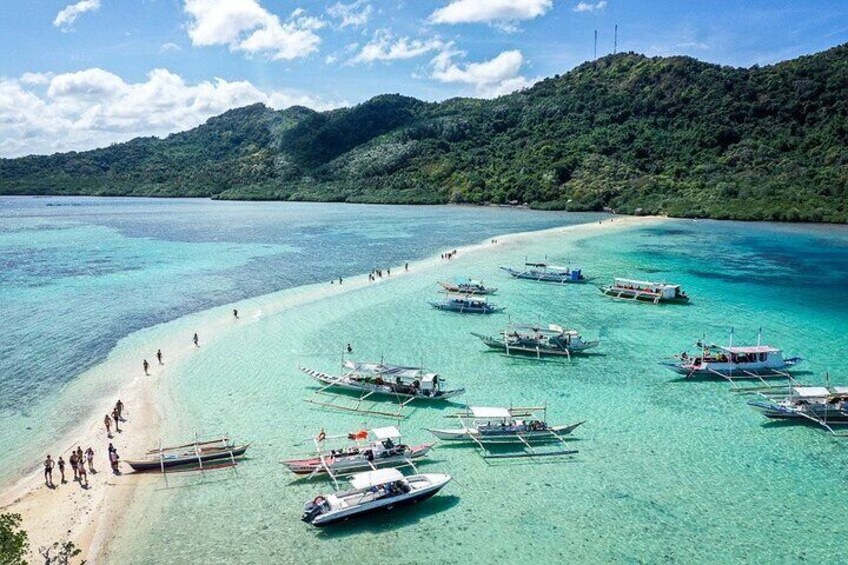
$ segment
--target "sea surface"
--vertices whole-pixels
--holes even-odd
[[[727,382],[685,382],[659,364],[703,337],[712,342],[754,343],[761,328],[763,341],[805,358],[796,377],[803,382],[848,384],[845,334],[848,329],[848,230],[844,227],[666,220],[630,228],[588,226],[490,247],[428,267],[411,264],[412,274],[267,315],[214,338],[167,380],[169,400],[180,412],[162,423],[166,440],[223,432],[252,443],[247,460],[234,469],[143,478],[144,505],[131,509],[131,525],[112,545],[110,561],[126,563],[455,563],[752,562],[841,562],[848,529],[848,441],[813,427],[767,424]],[[331,276],[360,277],[374,267],[395,265],[505,233],[584,222],[596,225],[600,217],[534,213],[519,210],[130,200],[2,199],[2,258],[14,267],[3,274],[2,307],[16,322],[5,326],[2,377],[6,419],[25,418],[36,441],[46,424],[39,419],[62,383],[103,356],[118,336],[190,312],[199,311],[237,299],[243,316],[254,315],[251,297],[275,291],[281,300],[314,294]],[[469,392],[459,399],[472,405],[545,406],[550,423],[585,421],[567,445],[580,453],[566,458],[486,460],[474,448],[438,445],[420,471],[449,472],[455,479],[438,496],[417,506],[320,532],[299,521],[303,503],[333,486],[327,481],[295,481],[277,461],[306,453],[320,428],[332,435],[392,422],[372,416],[325,410],[305,402],[317,389],[297,366],[337,372],[345,343],[352,344],[355,359],[424,365]],[[602,296],[592,284],[563,286],[509,279],[498,268],[545,256],[553,262],[577,261],[598,284],[620,275],[679,283],[694,298],[689,306],[657,306],[618,302]],[[560,323],[602,341],[595,355],[540,362],[490,352],[470,332],[495,334],[510,321]],[[507,308],[501,315],[477,316],[437,312],[426,301],[437,298],[436,280],[470,275],[500,288],[492,301]],[[416,408],[399,425],[407,443],[433,441],[426,427],[447,427],[454,405]],[[3,430],[0,440],[8,448],[21,440]],[[21,392],[7,394],[6,379]]]
[[[295,203],[248,203],[185,199],[50,197],[0,197],[0,453],[0,479],[8,481],[33,464],[32,456],[43,459],[42,446],[85,418],[90,400],[61,394],[76,376],[104,359],[119,340],[135,331],[222,304],[293,287],[366,272],[374,268],[400,264],[506,232],[542,229],[592,220],[598,215],[530,212],[522,209],[417,206],[384,206]]]

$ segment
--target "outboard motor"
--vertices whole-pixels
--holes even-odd
[[[319,495],[313,501],[307,502],[304,506],[304,511],[301,519],[305,522],[311,524],[315,518],[324,512],[327,504],[325,499]]]

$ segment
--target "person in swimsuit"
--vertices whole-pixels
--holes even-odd
[[[84,461],[81,457],[80,459],[79,457],[77,465],[79,478],[79,480],[82,487],[87,489],[89,485],[87,479],[87,474]]]
[[[115,424],[115,428],[116,432],[121,433],[120,426],[119,428],[120,415],[117,407],[117,405],[115,409],[113,409],[112,418]]]
[[[116,402],[115,409],[116,409],[118,418],[122,421],[124,420],[122,416],[122,413],[124,406],[120,399]]]
[[[94,450],[90,446],[85,453],[86,460],[88,464],[88,469],[92,474],[96,473],[96,472],[93,466]]]
[[[199,340],[198,335],[196,332],[193,336],[193,342],[196,347],[199,347]]]
[[[47,455],[47,456],[44,462],[44,470],[45,484],[49,487],[53,487],[52,473],[54,466],[54,462],[52,459],[51,455]]]
[[[143,361],[143,368],[145,375],[149,375],[149,364],[147,360],[145,358]]]
[[[57,463],[59,470],[61,478],[61,484],[65,484],[66,483],[65,474],[65,462],[61,455],[59,457]]]
[[[162,354],[161,349],[158,349],[156,354],[159,365],[163,365],[163,358]]]
[[[72,452],[69,458],[69,463],[74,474],[74,481],[78,480],[77,456],[75,451]]]
[[[107,431],[107,436],[108,438],[112,438],[111,427],[112,420],[109,414],[106,414],[104,418],[104,424]]]

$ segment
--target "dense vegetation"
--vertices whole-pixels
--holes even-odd
[[[533,207],[596,211],[608,206],[620,212],[664,213],[674,216],[766,220],[848,222],[848,44],[824,52],[761,68],[740,69],[707,64],[687,57],[649,58],[632,53],[607,56],[520,92],[492,100],[454,99],[435,104],[397,95],[381,95],[355,107],[319,113],[298,106],[277,112],[259,104],[227,112],[194,129],[162,139],[142,138],[98,150],[0,160],[0,193],[178,196],[207,196],[232,199],[320,200],[386,203],[528,203]]]

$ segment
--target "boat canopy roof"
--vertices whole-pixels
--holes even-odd
[[[614,281],[616,286],[620,286],[627,285],[645,288],[658,289],[671,288],[678,289],[679,285],[637,280],[622,278],[615,278]]]
[[[509,410],[505,408],[495,407],[469,407],[469,410],[474,418],[487,419],[506,419],[511,418],[511,414]]]
[[[389,375],[410,378],[419,378],[424,370],[422,368],[378,363],[357,362],[348,360],[344,362],[345,367],[354,372],[366,374],[372,374]]]
[[[401,436],[400,432],[397,427],[393,426],[386,426],[388,427],[375,428],[371,430],[371,434],[376,438],[380,440],[389,439],[395,439]]]
[[[757,353],[768,353],[779,352],[780,350],[771,346],[760,345],[758,346],[723,346],[718,348],[721,350],[730,353],[740,354]]]
[[[482,282],[478,280],[467,277],[455,277],[454,282],[458,285],[478,285],[482,286]]]
[[[381,469],[372,471],[354,474],[350,480],[351,485],[356,489],[362,489],[380,485],[395,481],[401,480],[405,477],[399,470],[391,468]]]
[[[805,398],[825,397],[832,393],[825,387],[812,387],[794,387],[793,389],[794,395]]]
[[[562,334],[576,336],[580,334],[576,330],[566,329],[557,324],[549,324],[546,328],[540,325],[526,324],[517,324],[509,327],[508,332],[510,328],[515,331],[531,331],[546,334]]]

